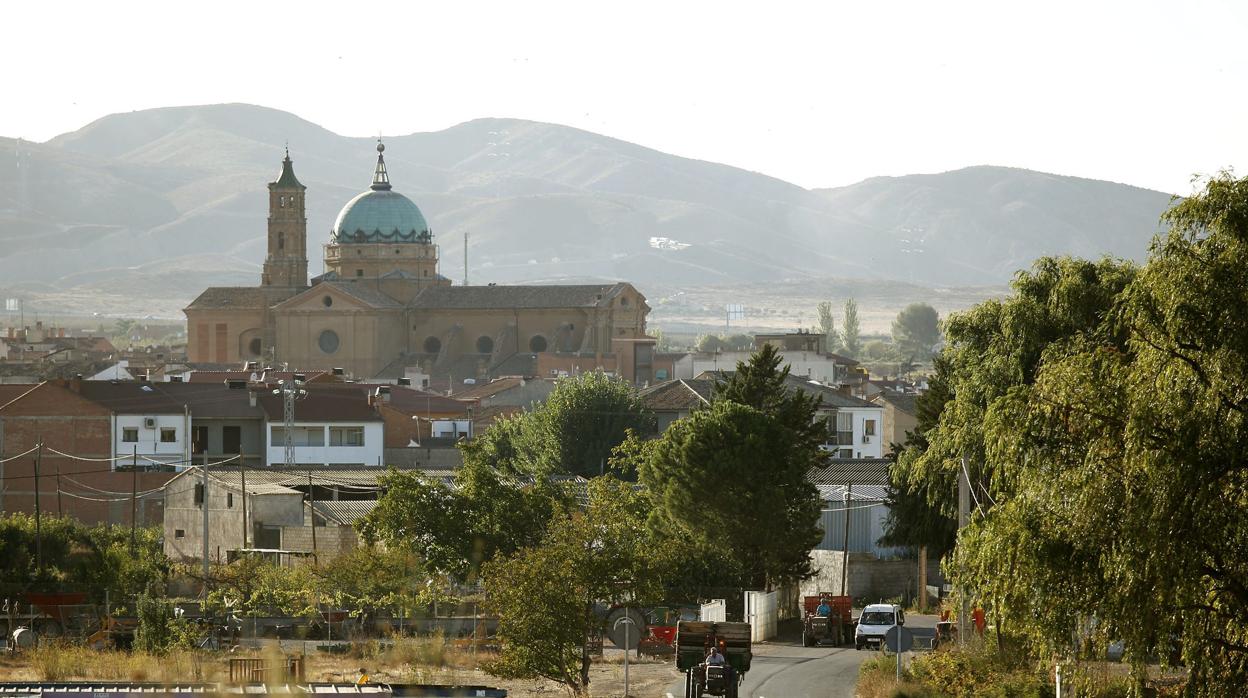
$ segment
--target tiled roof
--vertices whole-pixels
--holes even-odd
[[[248,308],[264,308],[269,306],[269,295],[264,289],[257,287],[208,287],[186,308],[195,309]]]
[[[912,416],[916,416],[916,399],[918,396],[914,394],[893,392],[894,391],[884,391],[872,397],[872,403],[886,402],[893,405],[896,409]]]
[[[786,377],[786,384],[791,388],[799,389],[806,393],[820,397],[822,406],[833,408],[869,408],[882,409],[881,406],[856,397],[848,396],[843,394],[833,387],[790,374]],[[718,378],[724,380],[731,378],[735,371],[705,371],[697,377],[701,379],[713,379]]]
[[[323,384],[309,383],[304,386],[307,394],[295,402],[295,420],[301,422],[350,422],[381,421],[381,417],[369,404],[367,392],[352,384]],[[270,421],[281,421],[284,417],[282,397],[266,390],[259,395],[259,403]]]
[[[232,418],[253,419],[262,418],[263,412],[257,407],[251,407],[248,390],[231,389],[222,384],[112,382],[108,381],[83,381],[81,389],[82,396],[118,414],[183,414],[187,408],[194,418]]]
[[[516,376],[502,377],[486,383],[480,383],[466,387],[462,390],[457,391],[453,394],[457,399],[470,400],[483,399],[517,387],[523,384],[526,379]]]
[[[352,525],[357,520],[369,514],[377,505],[377,500],[359,500],[317,501],[311,502],[312,509],[325,518],[331,520],[341,525]]]
[[[871,458],[869,459],[831,459],[826,466],[813,468],[807,474],[808,481],[817,486],[842,486],[846,484],[883,487],[889,484],[889,471],[891,460]]]
[[[710,403],[715,382],[708,379],[681,379],[666,382],[642,390],[639,396],[643,404],[649,409],[657,411],[688,410],[704,406]]]
[[[429,309],[471,309],[596,307],[613,298],[624,288],[625,284],[619,283],[607,285],[477,286],[435,286],[424,289],[411,303],[411,307]]]

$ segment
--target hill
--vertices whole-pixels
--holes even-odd
[[[1007,168],[977,167],[940,174],[871,179],[845,188],[811,191],[758,173],[675,156],[575,128],[513,119],[479,119],[440,131],[387,138],[387,163],[394,186],[422,207],[442,248],[443,272],[457,280],[462,277],[462,234],[470,233],[471,280],[475,283],[595,278],[631,280],[641,286],[702,286],[841,278],[897,281],[926,286],[1000,284],[1039,255],[1064,253],[1142,258],[1170,196],[1123,185]],[[234,104],[159,109],[112,115],[41,144],[0,139],[19,166],[0,168],[0,275],[9,294],[91,295],[113,304],[159,297],[162,313],[174,312],[208,283],[237,283],[240,276],[257,275],[264,253],[266,182],[274,177],[287,141],[300,178],[307,186],[310,248],[324,242],[339,207],[368,184],[375,156],[370,139],[343,137],[284,111]]]

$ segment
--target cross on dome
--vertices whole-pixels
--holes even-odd
[[[380,138],[378,138],[377,150],[378,152],[378,159],[372,184],[371,189],[379,191],[386,191],[391,189],[386,168],[384,161],[384,153],[385,147]]]

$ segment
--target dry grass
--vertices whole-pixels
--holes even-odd
[[[138,681],[220,681],[224,673],[224,663],[211,655],[188,651],[176,651],[160,657],[145,654],[116,651],[100,651],[69,644],[46,644],[27,653],[22,661],[6,662],[4,668],[10,679],[20,680],[55,681],[80,680]]]

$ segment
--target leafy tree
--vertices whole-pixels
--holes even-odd
[[[572,379],[560,381],[544,403],[532,413],[533,424],[536,428],[535,438],[545,446],[537,462],[526,471],[534,475],[567,474],[591,476],[602,474],[613,449],[624,440],[629,430],[648,430],[653,420],[641,402],[632,386],[620,379],[609,376],[599,370],[581,374]]]
[[[697,351],[705,353],[715,353],[727,350],[727,346],[723,339],[717,335],[711,334],[704,334],[697,339],[696,346]]]
[[[1248,181],[1223,175],[1208,181],[1204,191],[1177,204],[1164,217],[1172,232],[1155,243],[1148,263],[1119,295],[1109,328],[1049,343],[1030,383],[1010,391],[985,413],[985,454],[1011,488],[1008,496],[963,534],[954,569],[957,578],[995,599],[1002,617],[1042,648],[1063,649],[1076,612],[1101,618],[1104,636],[1124,639],[1138,678],[1150,654],[1168,655],[1172,636],[1181,636],[1182,656],[1189,668],[1188,695],[1241,695],[1248,689],[1248,554],[1248,359]]]
[[[866,344],[863,350],[866,358],[876,361],[879,361],[889,357],[892,352],[892,347],[887,343],[882,340],[874,340]]]
[[[595,478],[589,487],[587,508],[566,510],[557,515],[541,544],[522,549],[488,563],[482,573],[488,606],[499,616],[498,635],[502,650],[488,671],[506,678],[545,678],[564,685],[573,696],[588,695],[590,658],[586,645],[587,638],[603,628],[594,606],[601,603],[609,605],[655,598],[657,591],[650,568],[645,520],[645,496],[626,483],[609,477]]]
[[[902,355],[907,357],[925,360],[931,356],[936,346],[941,340],[941,333],[939,316],[936,310],[926,303],[912,303],[902,310],[892,324],[892,335]]]
[[[848,298],[845,303],[843,313],[842,343],[845,351],[848,356],[856,358],[861,349],[860,328],[857,305],[854,299]]]
[[[567,493],[556,484],[498,470],[478,461],[466,460],[464,467],[457,473],[455,486],[449,486],[418,471],[391,471],[382,480],[385,492],[374,509],[356,524],[364,539],[420,555],[433,571],[471,580],[482,562],[536,543],[545,535],[548,523],[557,506],[567,501]]]
[[[835,351],[839,348],[840,342],[840,336],[836,328],[835,319],[830,301],[822,301],[817,304],[818,323],[820,331],[826,338],[826,347],[828,351]]]
[[[749,364],[740,363],[730,379],[717,385],[714,405],[672,425],[654,446],[649,458],[641,466],[640,479],[657,499],[651,522],[657,527],[683,532],[701,545],[730,550],[745,580],[757,588],[768,588],[809,573],[809,551],[818,541],[819,498],[805,477],[811,468],[825,462],[826,455],[819,447],[826,433],[826,424],[814,418],[818,400],[785,385],[786,370],[779,367],[780,356],[773,346],[756,351]]]

